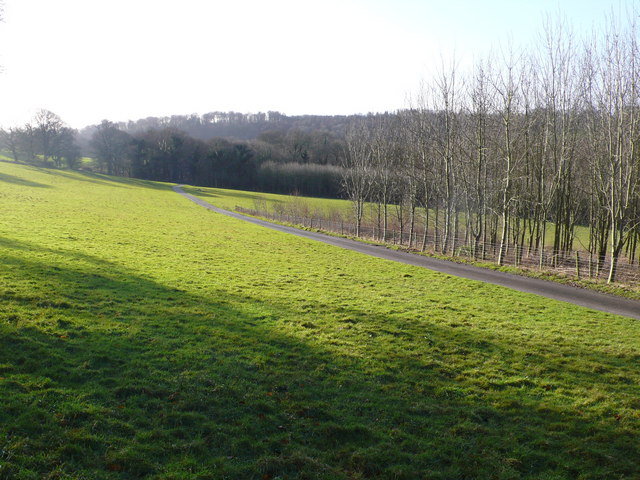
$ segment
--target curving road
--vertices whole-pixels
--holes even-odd
[[[382,246],[372,245],[345,238],[331,236],[280,225],[218,208],[182,190],[181,186],[174,186],[173,190],[199,205],[214,212],[282,232],[299,236],[380,258],[421,267],[451,275],[498,285],[524,292],[531,293],[554,299],[605,312],[629,317],[640,320],[640,302],[615,296],[543,280],[510,274],[506,273],[399,251],[392,250]]]

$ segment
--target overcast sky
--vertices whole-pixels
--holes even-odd
[[[76,129],[103,119],[124,120],[153,116],[224,111],[254,112],[276,110],[286,114],[344,114],[391,110],[406,107],[406,97],[453,51],[462,65],[511,39],[515,44],[530,44],[539,30],[545,14],[564,14],[578,32],[589,30],[609,12],[624,10],[631,0],[187,0],[5,0],[4,22],[0,27],[0,126],[26,122],[38,108],[51,109]]]

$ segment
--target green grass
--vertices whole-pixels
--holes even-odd
[[[94,159],[90,157],[81,157],[80,160],[79,164],[80,168],[92,170],[95,166],[95,162],[96,163],[95,159]]]
[[[329,216],[333,214],[342,215],[345,219],[350,218],[352,211],[351,203],[347,200],[320,198],[246,191],[203,187],[185,187],[185,191],[211,202],[223,209],[234,210],[237,206],[247,209],[267,209],[271,211],[280,207],[286,209],[290,206],[306,208],[310,214]]]
[[[248,209],[273,212],[279,209],[286,211],[292,208],[298,212],[304,211],[309,217],[319,218],[317,217],[330,218],[340,216],[346,222],[353,223],[353,209],[350,200],[329,199],[265,193],[202,187],[190,187],[185,189],[190,193],[206,200],[210,200],[222,209],[233,210],[237,207]],[[575,233],[574,248],[580,251],[587,252],[589,243],[589,228],[584,226],[576,226]],[[377,223],[377,205],[369,202],[365,208],[364,223],[373,224]],[[545,241],[547,247],[553,246],[553,239],[555,232],[555,223],[547,222]],[[418,208],[416,214],[417,220],[421,226],[424,218],[424,209]],[[388,213],[390,223],[394,220],[396,214],[394,206],[390,204]],[[431,210],[430,225],[431,229],[436,214]],[[460,224],[464,224],[464,215],[461,215]]]
[[[197,187],[185,187],[186,191],[214,204],[219,207],[232,211],[237,207],[254,210],[261,212],[273,212],[277,209],[287,212],[293,208],[296,211],[305,210],[316,219],[321,214],[326,218],[333,218],[339,214],[346,223],[352,221],[349,201],[343,200],[291,196],[265,193]],[[507,272],[556,282],[594,290],[614,295],[640,300],[640,285],[619,283],[608,284],[603,280],[598,280],[586,278],[577,279],[574,275],[556,272],[551,269],[542,270],[512,266],[499,266],[495,263],[489,262],[479,262],[467,257],[456,257],[446,256],[427,251],[422,254],[455,261],[472,264],[479,267],[502,270]],[[576,245],[579,250],[583,250],[579,245],[588,245],[588,228],[578,226],[576,230]],[[548,245],[552,246],[555,225],[549,221],[546,235]],[[361,238],[357,240],[369,243],[382,244],[381,242]],[[369,204],[369,215],[373,215],[372,210],[374,206]],[[301,226],[286,222],[277,222],[292,226]],[[393,244],[391,248],[402,248]]]
[[[0,478],[156,479],[419,479],[602,479],[639,477],[640,425],[640,323],[497,287],[368,257],[261,228],[208,212],[172,192],[169,185],[0,163]]]

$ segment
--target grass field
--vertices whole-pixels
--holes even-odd
[[[201,187],[191,187],[186,189],[192,194],[211,201],[220,207],[229,210],[233,210],[237,207],[254,210],[273,212],[277,210],[303,212],[310,217],[331,219],[339,216],[346,222],[353,223],[353,211],[350,200],[329,199],[233,190]],[[575,231],[574,249],[582,251],[588,251],[589,239],[589,228],[584,226],[576,226]],[[367,204],[363,221],[369,224],[377,224],[377,204]],[[555,224],[548,221],[545,246],[552,247],[555,233]],[[421,229],[423,222],[424,210],[418,207],[416,215]],[[389,222],[394,222],[395,206],[389,205]],[[432,228],[435,216],[431,211],[430,228]],[[461,219],[461,224],[465,220]]]
[[[640,475],[640,323],[496,287],[368,257],[261,228],[208,212],[171,191],[170,185],[0,163],[0,479],[126,479],[139,478],[176,479],[637,479]]]
[[[268,212],[273,213],[286,212],[287,215],[298,216],[304,211],[308,217],[330,219],[339,223],[336,219],[337,214],[346,222],[352,222],[351,204],[348,200],[327,199],[221,189],[198,187],[185,187],[188,192],[225,209],[233,211],[238,207],[259,212]],[[587,267],[583,267],[581,279],[577,279],[575,269],[571,267],[569,271],[555,271],[551,268],[540,270],[536,268],[525,268],[508,265],[498,267],[497,263],[488,262],[475,262],[468,257],[456,257],[455,261],[468,262],[480,267],[498,269],[513,273],[600,291],[606,293],[640,300],[640,283],[623,278],[612,284],[607,284],[605,278],[595,279],[588,278]],[[587,227],[577,226],[576,230],[575,249],[586,252],[590,230]],[[548,248],[552,246],[556,226],[549,221],[546,235]],[[374,222],[375,205],[368,205],[368,221]],[[425,254],[447,259],[452,258],[427,250]],[[619,268],[637,270],[623,261]],[[393,206],[390,210],[390,216],[393,211]],[[304,224],[309,227],[309,221]]]
[[[347,200],[297,196],[225,189],[201,187],[186,187],[185,190],[215,204],[221,208],[233,211],[237,206],[248,209],[254,209],[267,208],[270,212],[279,206],[285,209],[289,206],[298,206],[302,204],[306,206],[310,214],[314,213],[329,216],[333,213],[341,215],[348,220],[352,214],[352,204]]]

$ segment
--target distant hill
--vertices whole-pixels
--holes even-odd
[[[174,128],[185,132],[191,137],[206,141],[215,138],[223,138],[231,140],[250,141],[258,138],[261,134],[272,131],[287,132],[291,130],[296,130],[308,133],[318,131],[328,133],[337,138],[343,138],[346,126],[356,115],[347,116],[343,115],[328,116],[316,115],[289,116],[276,112],[256,113],[220,112],[212,112],[202,115],[175,115],[167,117],[149,117],[133,121],[123,122],[118,122],[117,126],[128,133],[134,134],[153,129]],[[94,130],[95,126],[89,126],[79,131],[80,137],[89,138]]]

